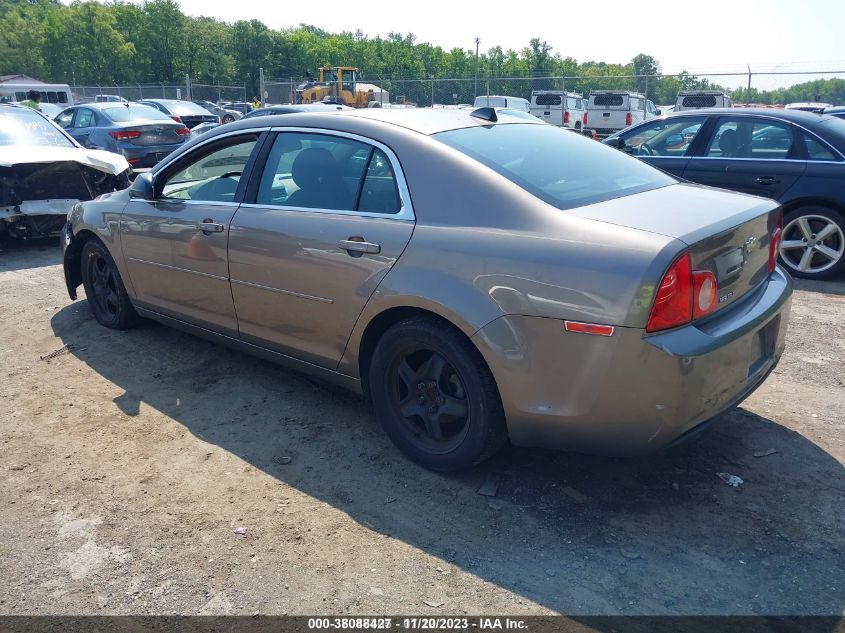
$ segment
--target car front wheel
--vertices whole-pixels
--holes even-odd
[[[805,207],[786,214],[780,249],[780,259],[791,274],[797,277],[812,279],[829,279],[845,272],[845,217],[840,212],[822,207]]]
[[[449,472],[470,467],[495,453],[506,441],[505,420],[501,402],[492,374],[478,351],[463,335],[447,324],[433,317],[417,317],[399,323],[386,332],[376,347],[369,372],[370,388],[376,414],[389,437],[411,460],[431,470]]]
[[[105,246],[97,240],[91,239],[84,244],[81,255],[82,281],[92,314],[101,325],[113,329],[126,329],[136,324],[139,318],[132,304],[113,259]]]

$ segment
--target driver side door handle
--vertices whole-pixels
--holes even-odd
[[[772,176],[763,176],[756,178],[755,182],[762,185],[768,185],[779,184],[780,180]]]
[[[380,245],[378,244],[363,241],[351,240],[342,240],[338,243],[340,248],[350,253],[361,253],[376,254],[380,253],[381,249]]]
[[[207,219],[202,222],[198,223],[198,227],[200,231],[208,233],[215,232],[223,232],[224,228],[225,228],[223,224],[213,222],[211,219]]]

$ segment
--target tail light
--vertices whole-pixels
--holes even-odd
[[[126,130],[124,131],[118,131],[110,132],[109,135],[114,139],[120,141],[135,139],[140,138],[142,134],[140,131],[132,130]]]
[[[776,227],[772,233],[769,248],[768,271],[770,273],[774,272],[776,265],[780,244],[782,239],[783,217],[782,209],[778,215]]]
[[[182,123],[182,121],[180,117],[176,115],[171,115],[171,119],[176,122],[178,123]]]
[[[633,122],[632,112],[628,112],[626,115],[626,119],[625,122],[626,126],[631,126]]]
[[[686,252],[674,261],[665,274],[657,290],[654,302],[646,329],[647,332],[655,332],[683,325],[714,312],[718,306],[717,280],[711,271],[692,271],[690,254]]]
[[[588,113],[585,111],[582,118],[582,125],[585,126],[587,125],[588,119]]]
[[[565,111],[563,121],[564,125],[569,125],[570,121],[570,115],[569,111]]]
[[[180,136],[186,136],[190,134],[190,130],[186,127],[180,127],[175,130],[175,133]]]

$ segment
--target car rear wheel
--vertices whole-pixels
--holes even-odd
[[[222,123],[225,124],[230,123],[234,121],[234,117],[232,115],[228,114],[222,117]]]
[[[83,246],[81,258],[83,284],[92,314],[101,325],[113,329],[126,329],[133,326],[140,320],[132,305],[114,261],[105,246],[97,240],[91,239]]]
[[[780,248],[780,260],[793,276],[811,279],[829,279],[845,272],[845,217],[840,212],[827,208],[814,206],[801,208],[786,215]]]
[[[447,324],[433,317],[417,317],[399,323],[386,332],[376,347],[369,372],[370,388],[376,414],[389,437],[411,460],[431,470],[449,472],[470,467],[495,453],[506,441],[505,419],[498,391],[491,373],[480,354],[464,336]]]

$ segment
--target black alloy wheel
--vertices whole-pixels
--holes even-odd
[[[410,459],[431,470],[449,472],[469,467],[485,459],[497,451],[507,440],[504,412],[494,378],[480,353],[464,335],[447,323],[433,316],[418,316],[396,324],[381,337],[373,353],[369,374],[370,393],[378,419],[391,439]]]
[[[125,329],[135,324],[139,318],[132,305],[114,261],[105,246],[97,240],[91,239],[84,244],[82,252],[82,280],[92,313],[99,324],[112,329]]]

